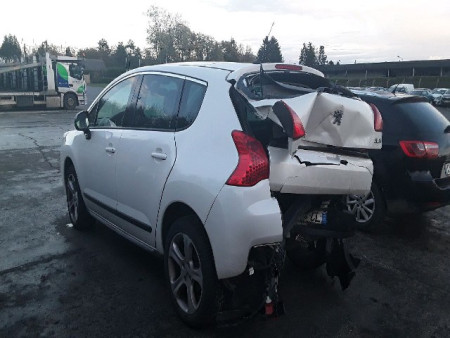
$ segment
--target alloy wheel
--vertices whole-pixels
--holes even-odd
[[[168,271],[171,289],[178,305],[186,314],[191,314],[198,310],[201,300],[203,289],[203,276],[198,252],[192,240],[185,233],[178,233],[173,238],[169,247]]]
[[[370,221],[374,214],[376,205],[375,204],[375,200],[374,195],[372,191],[367,194],[362,196],[358,195],[347,195],[346,200],[347,210],[355,216],[355,220],[360,223],[366,223]]]
[[[70,219],[71,219],[72,223],[76,223],[78,219],[79,199],[78,194],[76,177],[75,177],[72,173],[67,176],[66,184],[67,190],[67,201]]]

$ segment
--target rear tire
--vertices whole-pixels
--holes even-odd
[[[77,98],[75,94],[71,93],[66,93],[64,96],[64,108],[67,110],[73,110],[76,108],[78,101],[77,103]]]
[[[326,240],[306,241],[299,242],[294,239],[288,239],[286,246],[286,253],[289,258],[294,264],[298,268],[301,270],[310,270],[315,269],[319,267],[325,263],[326,255]]]
[[[219,286],[211,247],[203,226],[195,216],[187,216],[177,219],[171,226],[165,241],[164,260],[164,265],[167,285],[170,293],[172,302],[180,318],[191,327],[198,328],[208,326],[214,322],[219,308],[218,295]]]
[[[347,195],[346,200],[347,210],[354,215],[355,227],[360,230],[366,232],[373,232],[377,230],[386,216],[386,208],[384,199],[381,191],[375,182],[373,180],[370,192],[364,196]]]
[[[92,227],[94,223],[94,219],[89,213],[85,205],[78,182],[77,176],[73,165],[70,165],[66,170],[64,179],[66,191],[67,202],[69,217],[73,225],[76,230],[84,230],[88,229]]]

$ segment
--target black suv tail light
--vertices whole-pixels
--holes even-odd
[[[400,145],[403,151],[408,157],[419,158],[425,158],[430,159],[437,158],[439,153],[439,145],[433,142],[419,141],[399,141]]]

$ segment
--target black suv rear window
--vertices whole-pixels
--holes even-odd
[[[421,132],[428,132],[432,133],[443,134],[445,129],[449,126],[450,123],[438,110],[428,103],[424,102],[416,102],[412,103],[400,103],[395,105],[402,114],[405,119],[411,122],[413,126],[419,127]]]

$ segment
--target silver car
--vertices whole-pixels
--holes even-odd
[[[264,274],[263,299],[268,302],[275,297],[277,274],[284,257],[286,239],[302,241],[295,229],[300,218],[308,224],[317,223],[320,228],[313,231],[328,231],[326,212],[329,205],[312,198],[298,200],[297,196],[364,194],[370,190],[373,168],[365,150],[381,148],[381,117],[376,109],[358,99],[323,89],[332,86],[322,73],[308,67],[280,64],[257,65],[232,63],[183,63],[143,67],[124,74],[108,85],[87,110],[79,113],[75,121],[75,130],[66,133],[61,151],[61,170],[65,183],[69,215],[75,229],[88,229],[96,219],[141,247],[164,255],[165,271],[172,300],[178,314],[188,325],[201,326],[216,320],[218,312],[223,310],[224,288],[233,289],[231,280],[238,276],[256,276],[261,269],[271,272]],[[309,239],[310,248],[321,258],[316,241]],[[300,265],[303,258],[291,255]]]

